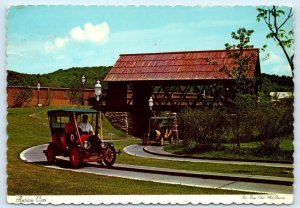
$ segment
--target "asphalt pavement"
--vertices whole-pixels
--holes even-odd
[[[192,162],[208,163],[227,164],[241,165],[260,166],[274,167],[289,168],[293,168],[293,164],[279,163],[258,162],[240,161],[233,160],[231,161],[217,160],[203,159],[193,158],[181,157],[164,151],[162,146],[146,146],[138,144],[134,144],[134,145],[127,146],[124,150],[126,153],[135,156],[150,158],[166,160]]]

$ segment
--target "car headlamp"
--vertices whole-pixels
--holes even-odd
[[[88,141],[84,141],[83,146],[85,149],[89,149],[91,147],[91,143]]]
[[[70,141],[74,141],[75,139],[75,138],[74,134],[71,134],[70,137]]]
[[[102,142],[101,145],[102,148],[106,148],[107,145],[106,142]]]

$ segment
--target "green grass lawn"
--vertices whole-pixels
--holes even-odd
[[[288,177],[293,177],[293,170],[288,168],[265,167],[261,166],[236,165],[230,164],[203,163],[197,162],[182,162],[166,160],[153,159],[151,158],[147,159],[140,157],[133,156],[123,153],[117,159],[117,163],[124,164],[147,166],[156,167],[177,169],[198,171],[205,172],[214,172],[227,173],[238,174],[261,175],[269,176]],[[141,143],[141,141],[132,141],[116,141],[115,144],[117,149],[122,149],[127,146],[134,143]]]
[[[20,152],[30,147],[49,142],[51,139],[46,113],[49,108],[43,107],[41,108],[20,108],[8,109],[8,124],[7,131],[9,137],[7,143],[8,148],[7,153],[7,173],[8,195],[58,195],[62,194],[67,195],[87,194],[91,195],[96,194],[245,194],[245,192],[230,191],[174,185],[134,180],[125,179],[114,177],[100,176],[91,174],[79,173],[69,171],[52,169],[24,162],[19,157]],[[153,165],[158,167],[166,165],[170,161],[164,161],[141,158],[130,157],[124,153],[116,159],[118,163],[138,164],[139,165]],[[116,142],[118,149],[137,141],[124,140],[124,142]],[[122,136],[122,133],[118,134],[116,130],[116,136]],[[181,163],[177,162],[179,169]]]
[[[288,137],[279,138],[280,144],[280,153],[271,155],[260,155],[254,152],[260,142],[256,142],[240,143],[240,151],[234,150],[233,151],[232,144],[223,144],[224,149],[218,150],[213,150],[197,153],[187,153],[181,145],[174,144],[165,146],[164,149],[165,151],[181,155],[200,157],[207,158],[226,158],[231,159],[264,160],[286,161],[291,162],[293,161],[294,144],[293,146],[293,137],[292,136]]]

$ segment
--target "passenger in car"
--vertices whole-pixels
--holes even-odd
[[[76,129],[75,122],[72,116],[70,116],[69,119],[69,121],[66,125],[64,129],[66,133],[70,133],[75,131]]]

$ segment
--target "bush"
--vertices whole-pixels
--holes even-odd
[[[212,149],[217,150],[221,148],[223,143],[230,143],[235,144],[239,147],[239,142],[255,142],[259,141],[260,143],[255,151],[258,154],[263,154],[270,155],[279,153],[280,149],[278,137],[290,135],[293,133],[293,105],[276,105],[269,102],[258,102],[253,103],[253,99],[249,97],[240,103],[244,104],[244,109],[235,109],[227,110],[213,109],[207,110],[193,109],[186,109],[179,114],[179,136],[183,141],[183,147],[187,152],[194,153],[201,152]],[[245,105],[252,101],[252,105]]]
[[[275,139],[280,136],[284,136],[289,135],[293,133],[293,109],[290,105],[289,107],[285,106],[266,105],[260,106],[260,105],[256,108],[248,111],[248,122],[252,128],[252,132],[255,131],[260,142],[260,144],[257,149],[261,153],[270,155],[271,154],[278,153],[280,150],[279,141]]]
[[[20,92],[15,95],[13,100],[14,106],[15,107],[23,107],[32,100],[33,96],[33,92],[31,88],[25,87],[27,88],[22,89]]]
[[[225,136],[226,127],[227,119],[224,112],[220,110],[198,110],[186,109],[180,113],[179,118],[180,123],[179,128],[179,136],[183,139],[183,143],[185,150],[190,151],[205,151],[211,149],[217,149],[221,147],[221,143],[224,142]]]
[[[67,95],[70,100],[71,104],[75,104],[80,105],[82,101],[82,95],[83,91],[81,90],[83,90],[82,85],[77,79],[75,79],[70,82],[69,83],[70,88],[69,89],[67,93]]]

